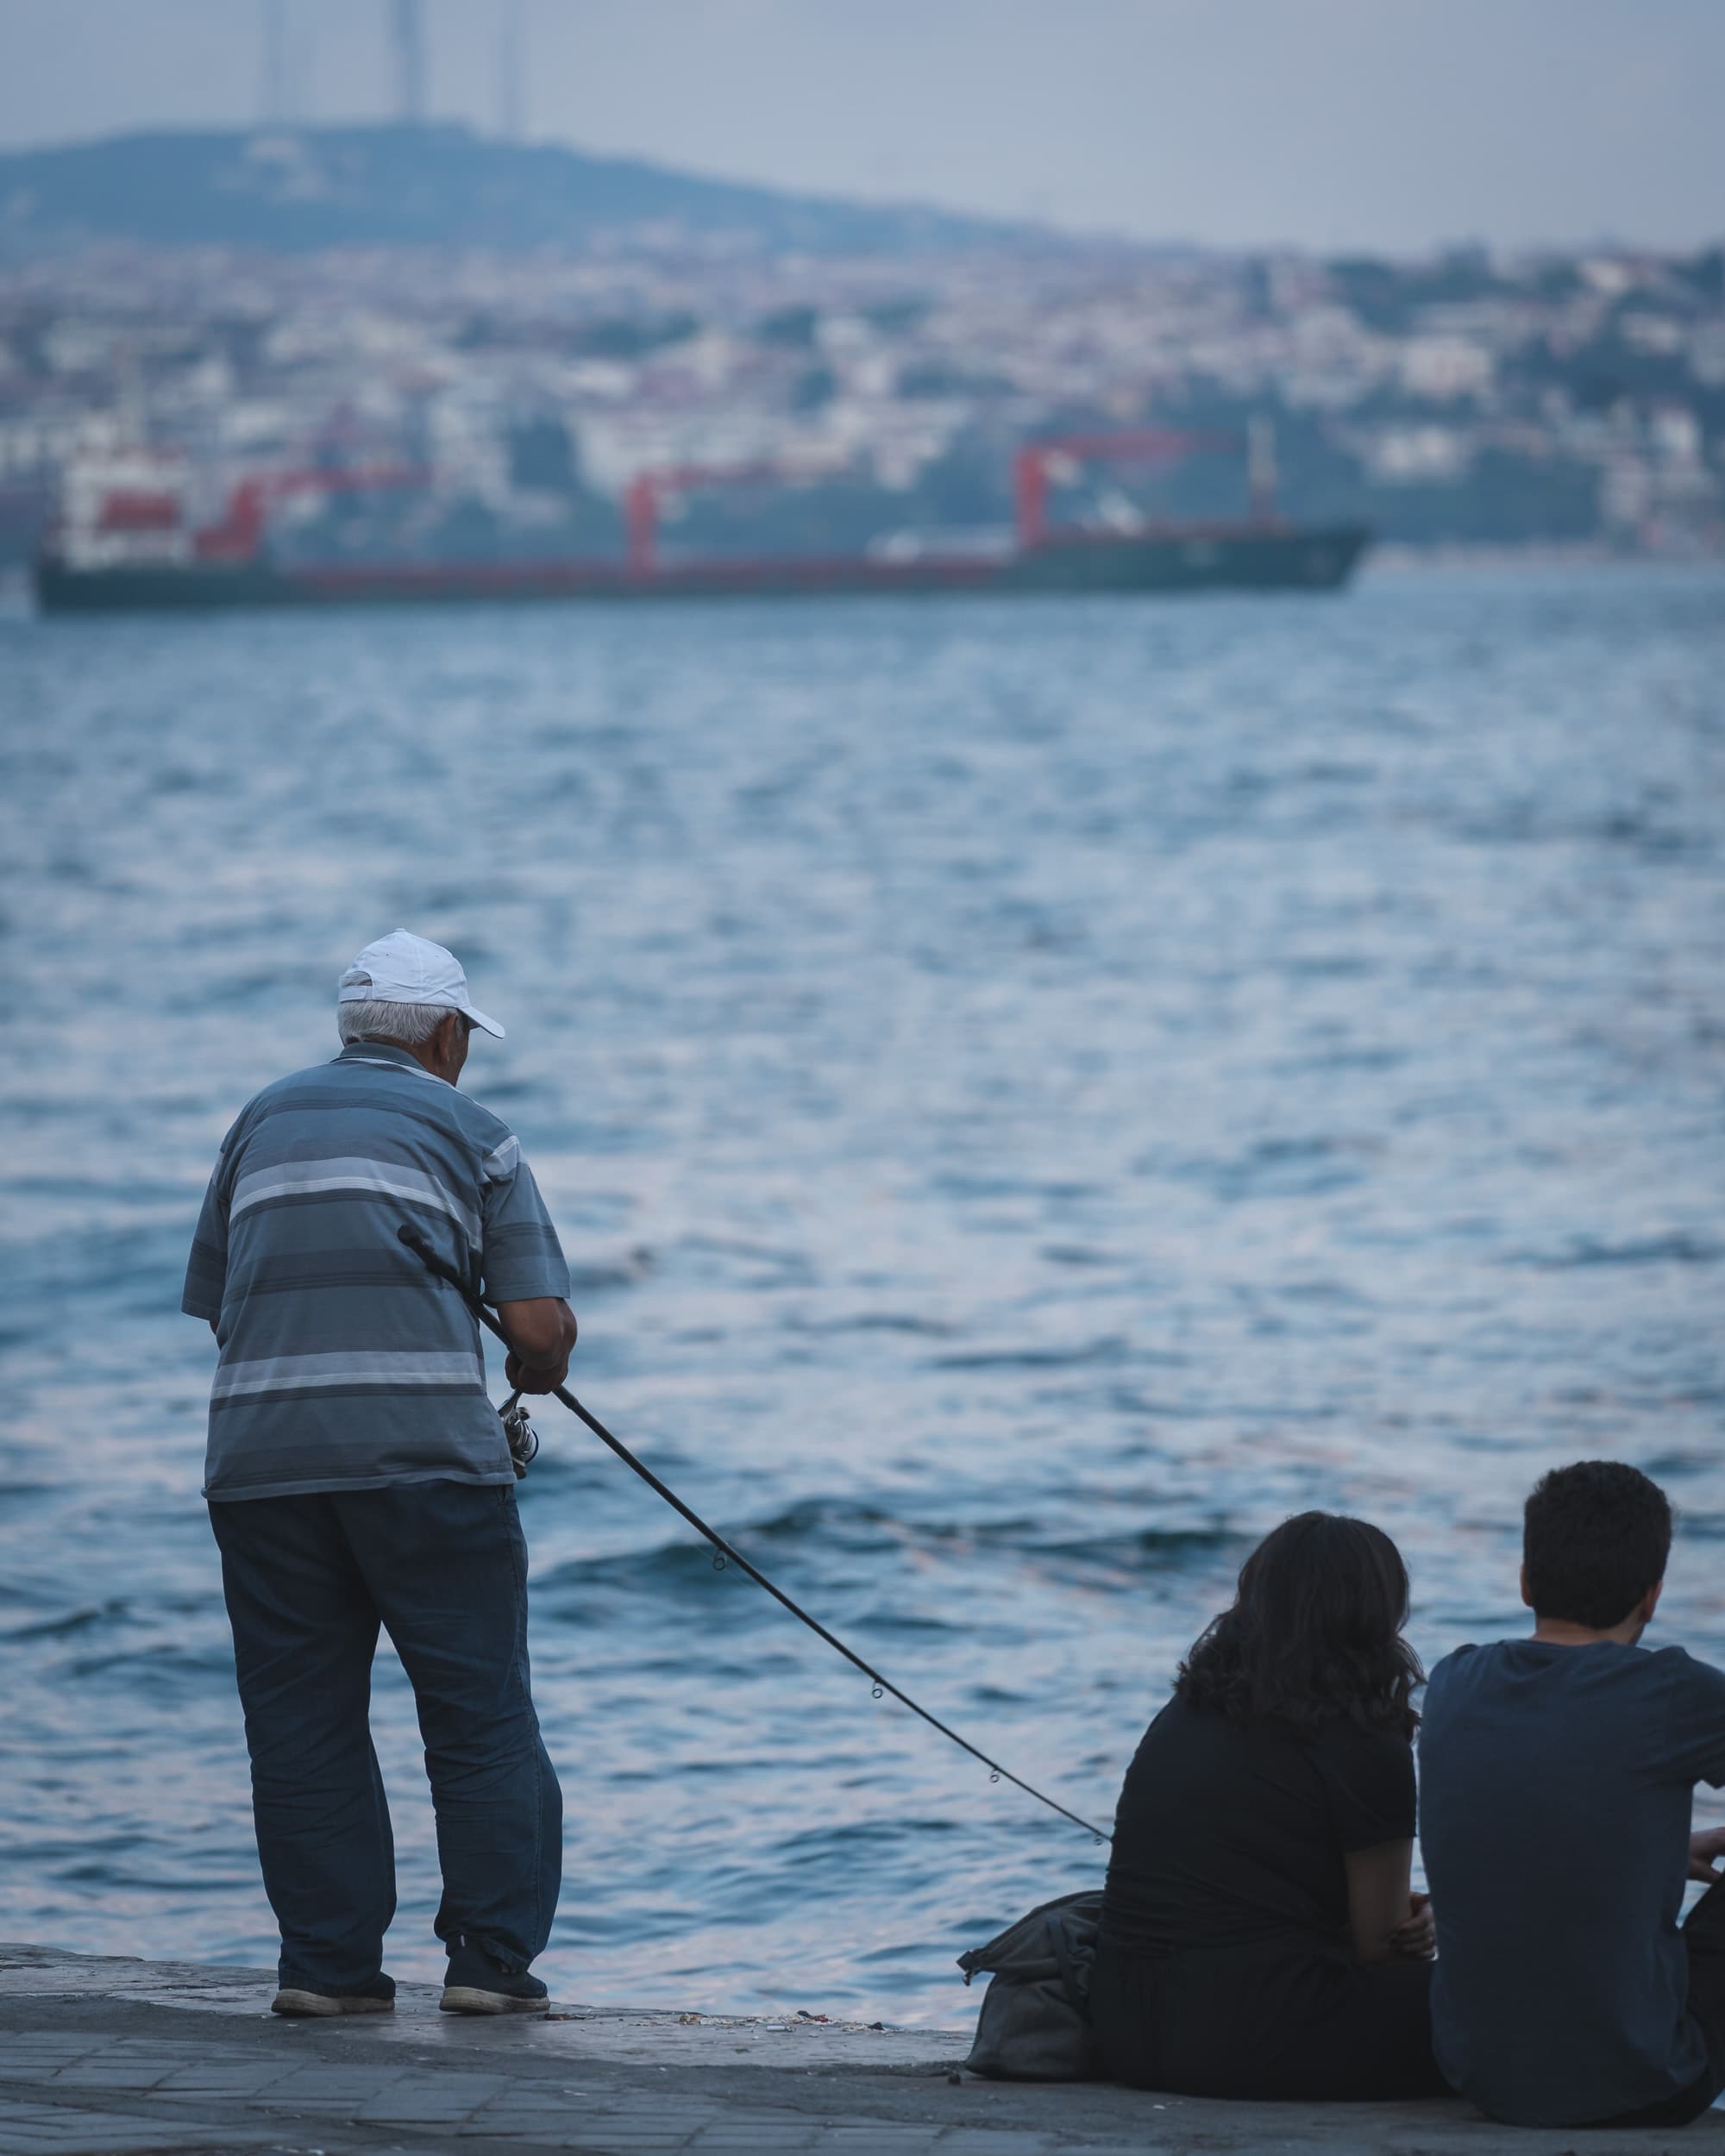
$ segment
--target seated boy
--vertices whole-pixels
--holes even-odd
[[[1422,1844],[1437,1923],[1439,1956],[1432,1994],[1434,2053],[1446,2078],[1495,2119],[1521,2125],[1680,2125],[1700,2116],[1725,2086],[1725,1880],[1709,1861],[1725,1852],[1725,1829],[1690,1835],[1690,1798],[1697,1780],[1725,1784],[1725,1674],[1672,1646],[1648,1652],[1636,1646],[1659,1601],[1672,1530],[1663,1491],[1632,1467],[1588,1461],[1546,1475],[1527,1501],[1521,1593],[1535,1618],[1533,1637],[1458,1649],[1432,1671],[1421,1743]],[[1719,1879],[1678,1927],[1685,1878]]]

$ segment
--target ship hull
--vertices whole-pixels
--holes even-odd
[[[307,605],[578,599],[637,602],[722,598],[787,598],[873,594],[1032,596],[1058,593],[1179,594],[1218,590],[1327,592],[1346,584],[1371,536],[1364,526],[1201,530],[1126,538],[1063,540],[1005,558],[923,555],[900,561],[860,557],[673,562],[644,574],[599,561],[486,563],[276,565],[265,561],[77,568],[49,555],[38,559],[33,577],[38,605],[47,613],[208,611]]]

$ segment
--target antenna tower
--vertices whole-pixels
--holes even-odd
[[[522,0],[504,0],[499,26],[498,72],[499,130],[503,139],[518,142],[524,135],[524,25]]]
[[[262,88],[263,116],[267,123],[280,124],[290,117],[288,75],[287,29],[285,10],[285,0],[263,0],[264,66]]]
[[[426,73],[422,0],[392,0],[391,18],[396,83],[396,117],[402,125],[422,125],[426,116]]]

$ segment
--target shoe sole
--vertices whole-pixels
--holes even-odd
[[[360,1996],[337,1996],[287,1988],[278,1992],[272,2002],[272,2012],[288,2018],[321,2018],[393,2012],[393,2000]]]
[[[496,2015],[513,2014],[546,2015],[551,2007],[549,1998],[522,1998],[471,1986],[446,1986],[438,2004],[442,2012],[474,2015]]]

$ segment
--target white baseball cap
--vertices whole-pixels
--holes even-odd
[[[364,947],[341,977],[338,987],[338,1003],[369,1000],[410,1005],[446,1006],[461,1012],[480,1029],[501,1040],[505,1029],[474,1007],[470,1000],[464,970],[450,950],[400,928]]]

